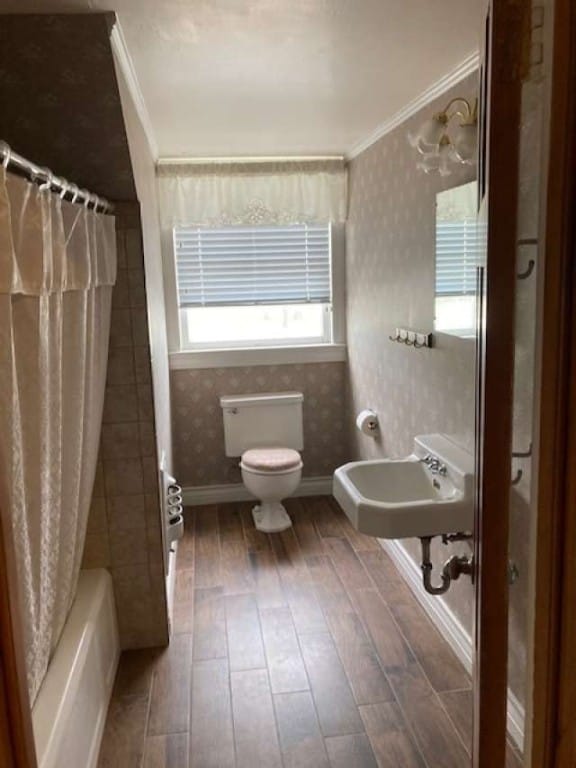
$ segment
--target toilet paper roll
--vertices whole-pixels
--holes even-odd
[[[371,437],[375,437],[379,429],[378,420],[376,413],[368,409],[364,409],[358,415],[356,421],[356,425],[359,431]]]

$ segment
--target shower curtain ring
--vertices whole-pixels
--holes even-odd
[[[45,179],[39,186],[39,191],[43,191],[50,190],[51,188],[54,176],[51,170],[47,168],[41,168],[38,173],[38,178],[45,177]]]
[[[80,192],[80,191],[79,187],[75,184],[70,184],[70,190],[71,188],[73,194],[71,202],[75,203],[77,199]]]
[[[12,155],[12,151],[10,145],[3,141],[0,143],[0,147],[4,154],[2,164],[5,169],[8,169]]]
[[[61,191],[59,196],[61,200],[64,200],[67,193],[68,193],[69,189],[69,184],[66,179],[61,179]]]

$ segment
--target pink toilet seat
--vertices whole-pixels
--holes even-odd
[[[277,447],[279,448],[264,448],[250,449],[244,452],[241,458],[241,463],[244,467],[260,472],[281,472],[298,468],[301,464],[301,457],[298,451],[287,448]]]

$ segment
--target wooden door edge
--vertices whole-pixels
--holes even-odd
[[[476,652],[474,682],[474,721],[473,768],[494,768],[504,766],[506,752],[508,585],[508,527],[510,490],[514,360],[516,268],[518,190],[522,79],[525,61],[526,37],[529,32],[530,6],[522,0],[491,0],[490,5],[490,56],[488,77],[487,186],[487,215],[486,323],[483,356],[484,367],[482,401],[478,419],[479,497],[476,531]]]
[[[573,768],[576,758],[576,735],[572,724],[576,706],[576,681],[570,663],[576,641],[576,392],[576,11],[572,0],[555,0],[554,11],[550,128],[546,204],[544,277],[542,312],[542,350],[539,423],[538,508],[535,577],[535,608],[532,703],[531,765],[535,768]]]

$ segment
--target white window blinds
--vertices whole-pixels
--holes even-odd
[[[174,228],[174,238],[179,306],[184,307],[268,304],[327,303],[331,302],[331,270],[330,225],[297,225],[260,227],[232,226],[217,228],[189,227],[183,226]]]
[[[437,221],[436,228],[436,295],[454,296],[475,294],[476,288],[476,268],[479,263],[480,251],[480,240],[477,230],[477,224],[475,219],[467,219],[459,221]]]

